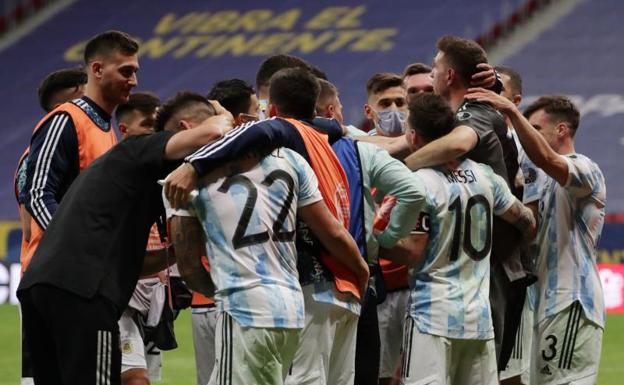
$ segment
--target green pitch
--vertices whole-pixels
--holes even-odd
[[[192,343],[190,316],[190,312],[184,311],[176,322],[175,329],[180,347],[173,351],[164,353],[163,366],[163,380],[154,384],[169,385],[195,385],[195,367]],[[2,353],[0,357],[0,385],[19,385],[20,362],[19,357],[19,319],[17,307],[9,305],[0,305],[0,337]],[[624,315],[610,315],[607,319],[606,331],[603,340],[603,347],[598,384],[603,385],[618,385],[624,383]]]

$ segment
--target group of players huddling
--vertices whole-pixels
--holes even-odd
[[[84,70],[61,70],[48,76],[39,89],[41,105],[48,113],[37,125],[16,172],[15,187],[23,227],[22,279],[18,289],[23,321],[23,383],[48,384],[148,384],[160,376],[159,350],[176,346],[169,329],[179,300],[174,285],[192,289],[193,332],[198,384],[595,384],[605,319],[602,290],[596,264],[596,245],[601,233],[605,209],[605,181],[597,164],[575,151],[574,140],[579,123],[579,109],[565,96],[543,96],[519,112],[523,86],[519,74],[507,67],[491,68],[483,49],[473,41],[452,36],[440,37],[432,69],[421,63],[409,65],[403,74],[375,73],[366,84],[368,133],[344,122],[339,92],[321,70],[295,56],[275,55],[263,61],[256,75],[257,92],[241,79],[220,80],[207,95],[184,90],[162,104],[153,93],[130,93],[137,84],[138,43],[122,32],[108,30],[86,44]],[[123,138],[118,144],[110,123],[113,114]],[[173,285],[175,269],[185,284]]]

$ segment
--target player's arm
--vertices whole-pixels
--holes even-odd
[[[533,213],[531,209],[525,206],[518,200],[514,198],[514,201],[508,209],[499,215],[502,219],[511,224],[523,233],[525,239],[532,240],[536,234],[536,221]]]
[[[410,266],[419,263],[424,256],[428,240],[428,234],[418,233],[411,234],[397,242],[394,247],[388,249],[383,247],[379,249],[379,257],[385,259],[398,263]]]
[[[550,147],[542,135],[537,132],[538,127],[533,127],[513,103],[505,98],[490,91],[479,88],[469,89],[469,92],[465,98],[477,100],[488,103],[509,117],[514,128],[527,155],[532,162],[560,184],[565,185],[568,180],[569,173],[569,169],[567,161]]]
[[[25,241],[29,243],[31,236],[31,221],[32,217],[28,212],[23,204],[19,204],[19,214],[21,227],[23,236]]]
[[[176,261],[174,254],[174,249],[171,245],[167,247],[162,249],[154,250],[149,250],[145,252],[144,261],[140,276],[144,278],[155,274],[167,268],[175,263]]]
[[[58,206],[57,198],[62,187],[71,173],[77,173],[79,169],[78,160],[78,141],[74,125],[69,115],[65,113],[60,113],[50,117],[32,136],[29,160],[26,172],[26,182],[24,188],[24,203],[27,210],[32,216],[40,227],[45,230],[49,224]]]
[[[208,297],[214,297],[215,287],[210,275],[201,262],[201,257],[206,256],[205,237],[203,229],[199,221],[196,217],[188,216],[173,216],[170,220],[171,236],[172,242],[176,252],[176,258],[180,274],[183,279],[191,290],[196,291]]]
[[[357,136],[356,139],[360,141],[374,144],[383,149],[387,151],[389,154],[398,159],[402,159],[410,154],[410,150],[404,135],[396,137],[386,137],[377,135],[373,136],[364,135],[362,136]]]
[[[311,230],[319,239],[328,252],[351,271],[357,278],[361,295],[365,293],[368,284],[369,272],[368,266],[360,253],[356,243],[348,232],[336,218],[331,213],[323,201],[319,201],[298,209],[298,216],[308,225]]]
[[[479,137],[474,129],[465,125],[461,125],[456,127],[448,134],[427,144],[412,154],[405,158],[405,163],[410,170],[417,170],[424,167],[428,167],[443,164],[458,158],[472,150],[478,143]]]

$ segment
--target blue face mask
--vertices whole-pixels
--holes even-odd
[[[401,135],[405,132],[406,113],[401,111],[393,110],[388,110],[386,111],[381,111],[377,113],[378,117],[378,121],[376,122],[376,126],[383,134],[385,136],[393,137]]]

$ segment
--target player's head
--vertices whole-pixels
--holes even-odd
[[[374,124],[378,135],[389,136],[399,136],[405,131],[405,121],[407,114],[407,96],[402,77],[394,73],[377,73],[370,78],[366,84],[367,98],[367,102],[364,107],[364,111],[367,118],[371,120]]]
[[[80,68],[73,68],[69,69],[62,69],[51,73],[43,80],[38,89],[38,96],[41,107],[47,112],[52,110],[62,103],[81,97],[84,93],[84,87],[87,82],[87,74]]]
[[[119,31],[107,31],[94,37],[87,42],[84,53],[85,66],[89,81],[88,87],[93,87],[93,89],[88,88],[88,92],[96,92],[106,106],[100,107],[112,109],[117,105],[127,101],[131,91],[138,83],[136,74],[139,68],[138,59],[138,43],[127,34]]]
[[[160,102],[159,98],[155,95],[150,93],[143,92],[139,93],[134,93],[130,95],[128,102],[119,105],[115,111],[115,117],[117,121],[119,130],[123,138],[134,135],[149,134],[154,132],[154,128],[156,117],[156,112]]]
[[[311,119],[315,117],[315,108],[320,90],[320,86],[316,77],[306,69],[302,68],[291,68],[281,70],[273,75],[270,80],[269,97],[269,116],[289,117],[297,119]]]
[[[178,93],[161,106],[158,110],[155,127],[155,131],[159,132],[164,130],[177,132],[183,130],[193,128],[212,116],[216,115],[216,111],[212,104],[203,96],[194,92],[184,91]]]
[[[427,143],[444,136],[451,132],[455,126],[455,115],[448,103],[442,96],[431,93],[421,93],[413,96],[410,101],[409,106],[409,110],[408,127],[406,131],[406,139],[411,150],[415,151]]]
[[[549,95],[540,97],[525,109],[524,114],[531,124],[546,140],[553,150],[559,152],[562,147],[572,145],[577,130],[579,125],[580,115],[579,111],[572,101],[567,97],[559,95]]]
[[[342,124],[343,123],[342,106],[339,96],[338,90],[334,84],[326,80],[318,79],[320,90],[316,105],[316,115],[322,117],[335,119]]]
[[[513,69],[509,67],[502,66],[498,66],[494,68],[499,75],[503,86],[503,88],[500,94],[505,97],[509,100],[513,102],[516,106],[519,106],[522,100],[523,89],[522,88],[522,79],[519,73]]]
[[[406,67],[403,74],[403,81],[406,89],[408,101],[409,102],[410,97],[417,93],[428,92],[433,92],[433,86],[430,74],[432,70],[428,65],[421,63],[413,63]]]
[[[258,99],[252,86],[240,79],[230,79],[221,81],[215,84],[207,96],[207,99],[217,101],[227,110],[231,113],[235,121],[235,125],[258,119],[258,110],[259,108]]]
[[[318,78],[327,80],[326,75],[320,70],[299,57],[285,54],[277,54],[269,57],[262,62],[256,74],[256,84],[260,108],[261,119],[267,116],[270,80],[274,74],[283,69],[292,68],[305,68]]]
[[[471,82],[471,77],[478,71],[477,65],[481,63],[487,63],[487,57],[485,52],[481,46],[476,41],[448,35],[438,39],[437,46],[438,51],[434,59],[434,63],[431,75],[432,75],[434,92],[448,99],[450,95],[451,90],[461,90],[465,93]]]

